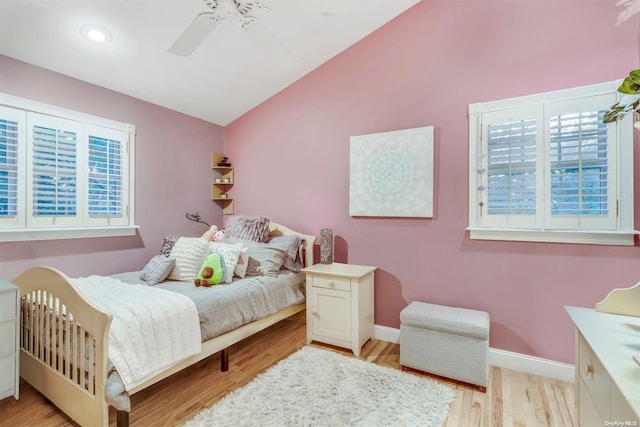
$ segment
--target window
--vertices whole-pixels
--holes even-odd
[[[469,227],[471,239],[538,241],[603,244],[633,244],[633,140],[631,116],[610,125],[603,122],[604,113],[618,100],[617,88],[619,81],[486,103],[469,105],[470,124]]]
[[[83,114],[11,96],[0,94],[0,241],[34,240],[125,235],[136,234],[133,219],[133,145],[135,130],[133,126]]]

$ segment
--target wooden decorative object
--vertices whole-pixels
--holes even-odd
[[[322,229],[321,232],[320,262],[323,264],[331,264],[333,261],[333,233],[332,229]]]

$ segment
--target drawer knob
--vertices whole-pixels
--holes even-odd
[[[586,364],[585,369],[587,374],[593,376],[595,372],[594,366],[591,364]]]
[[[316,309],[312,309],[312,311],[311,311],[314,316],[317,317],[318,317],[318,310]]]
[[[329,281],[328,284],[330,288],[335,289],[336,286],[334,282],[333,281]]]

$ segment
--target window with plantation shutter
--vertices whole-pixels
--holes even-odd
[[[72,121],[52,117],[28,112],[28,135],[31,141],[29,154],[30,160],[29,175],[27,179],[30,196],[27,202],[31,209],[31,215],[27,217],[27,224],[33,226],[75,225],[79,223],[78,212],[77,177],[78,173],[78,141],[80,126]]]
[[[130,235],[136,234],[132,212],[133,194],[132,152],[131,147],[135,133],[133,126],[62,109],[7,95],[0,94],[0,241],[33,240]]]
[[[0,226],[10,226],[15,227],[21,224],[18,213],[23,210],[23,201],[19,198],[20,190],[18,175],[20,168],[20,162],[22,157],[19,151],[20,147],[19,142],[24,131],[21,125],[21,121],[24,115],[21,111],[1,106],[0,107]]]
[[[89,221],[93,223],[112,224],[119,224],[126,218],[127,190],[125,183],[127,175],[126,160],[127,153],[126,146],[126,135],[120,132],[115,132],[111,130],[93,127],[88,129],[88,211]]]
[[[469,236],[474,239],[539,241],[606,244],[633,244],[633,198],[632,127],[629,117],[617,123],[604,124],[604,112],[618,100],[617,82],[603,84],[486,103],[470,105]]]

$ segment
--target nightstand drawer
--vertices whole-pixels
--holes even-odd
[[[351,282],[349,278],[322,276],[313,275],[312,280],[312,286],[317,287],[350,292],[351,288],[350,284]]]

